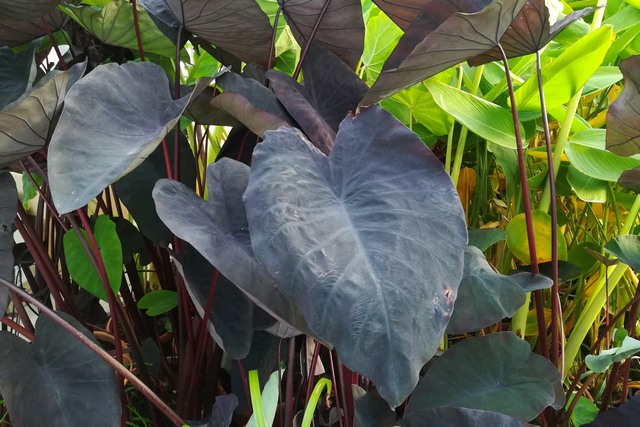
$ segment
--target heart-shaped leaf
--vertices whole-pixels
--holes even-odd
[[[100,8],[84,5],[77,6],[73,5],[66,5],[63,10],[75,21],[93,35],[104,43],[136,50],[138,49],[138,42],[132,6],[130,2],[122,0],[114,0]],[[142,7],[137,6],[137,17],[138,29],[145,52],[154,53],[171,58],[175,57],[176,46],[161,32],[150,17]]]
[[[4,331],[0,331],[0,390],[14,425],[31,426],[45,425],[55,427],[79,425],[119,426],[121,409],[118,386],[114,372],[103,360],[49,318],[41,314],[35,325],[36,341],[30,344],[11,333]],[[63,313],[58,314],[95,342],[92,334],[81,325],[78,321]]]
[[[191,97],[209,84],[210,80],[201,80],[192,93],[177,100],[172,99],[166,74],[160,66],[149,62],[120,64],[112,63],[99,66],[77,84],[65,99],[64,109],[52,137],[49,149],[49,175],[52,194],[56,207],[60,213],[70,212],[86,204],[106,187],[141,164],[157,147],[170,129],[175,126]]]
[[[367,87],[353,71],[340,59],[329,51],[317,45],[313,44],[309,50],[303,67],[304,79],[304,86],[299,84],[292,78],[283,73],[272,71],[267,72],[271,88],[287,110],[297,122],[310,140],[325,154],[329,154],[335,142],[335,134],[341,121],[351,112],[355,111],[359,102],[367,91]]]
[[[381,71],[386,60],[394,49],[403,33],[399,27],[385,14],[378,14],[374,16],[370,16],[366,23],[365,40],[365,45],[362,57],[362,63],[361,70],[363,70],[366,81],[370,84],[376,80]]]
[[[587,8],[571,13],[551,26],[549,21],[550,13],[545,0],[529,0],[518,14],[500,40],[501,45],[507,58],[514,58],[536,52],[545,46],[558,34],[569,25],[575,21],[592,12],[592,8]],[[469,60],[469,65],[475,66],[502,59],[498,46],[493,49]]]
[[[282,322],[282,335],[296,334],[294,329],[309,331],[305,323],[295,306],[282,295],[266,269],[256,261],[251,247],[246,215],[242,195],[249,179],[249,168],[241,163],[225,158],[209,166],[207,180],[209,191],[209,199],[205,201],[184,185],[171,180],[160,180],[156,185],[153,194],[158,214],[163,221],[177,236],[193,245],[200,253],[226,277],[247,294],[251,300],[271,315]],[[292,331],[286,332],[287,325],[291,326]]]
[[[452,426],[461,427],[478,427],[482,426],[501,427],[523,427],[522,421],[512,417],[500,413],[466,408],[461,408],[445,407],[438,407],[426,408],[422,410],[411,411],[406,414],[401,423],[401,427],[419,427],[424,426],[427,422],[429,427],[448,427]]]
[[[61,12],[56,10],[42,18],[39,17],[34,19],[17,21],[13,20],[0,18],[0,46],[16,46],[47,34],[47,31],[54,31],[60,28],[69,18]]]
[[[283,6],[284,14],[295,38],[302,47],[306,45],[310,36],[314,33],[313,41],[328,49],[343,60],[352,70],[356,69],[364,48],[364,35],[365,31],[360,0],[334,0],[325,5],[326,0],[277,0]],[[320,18],[320,22],[315,31],[316,23]]]
[[[583,425],[583,427],[627,427],[632,425],[637,421],[640,410],[640,395],[637,395],[632,398],[617,408],[612,408],[600,413],[593,422]]]
[[[385,0],[374,0],[374,3],[383,11],[403,30],[407,30],[420,14],[427,10],[431,13],[426,13],[434,28],[438,26],[454,13],[459,12],[471,13],[479,11],[484,7],[489,4],[491,0],[408,0],[400,2]]]
[[[494,244],[498,242],[506,240],[506,234],[503,230],[496,228],[486,228],[482,229],[468,229],[469,239],[469,245],[474,246],[478,248],[482,251],[486,250]]]
[[[588,368],[592,371],[601,373],[606,371],[613,363],[619,362],[632,356],[639,352],[640,352],[640,341],[628,336],[624,338],[621,346],[602,351],[597,355],[586,355],[585,362]]]
[[[625,84],[622,93],[616,101],[610,105],[607,114],[607,131],[606,145],[608,150],[623,156],[629,156],[640,153],[640,54],[626,59],[620,63],[619,67],[623,74]]]
[[[623,172],[620,176],[617,181],[621,186],[630,190],[636,193],[636,194],[640,194],[640,165],[631,169]]]
[[[211,417],[206,427],[229,427],[232,421],[234,412],[238,405],[238,399],[236,395],[232,394],[225,394],[216,396],[212,411]]]
[[[188,292],[200,316],[204,318],[212,286],[215,286],[211,308],[208,314],[208,329],[214,340],[232,359],[244,359],[249,352],[254,332],[253,323],[254,305],[240,290],[223,275],[215,275],[215,270],[208,261],[189,244],[185,243],[181,254],[175,256],[179,271],[183,275]]]
[[[138,0],[138,2],[147,12],[147,13],[165,36],[175,44],[180,44],[180,48],[181,50],[188,38],[186,32],[182,26],[181,22],[177,18],[165,0]]]
[[[548,360],[532,352],[529,344],[510,332],[500,332],[465,340],[453,346],[433,363],[414,391],[407,411],[407,415],[432,407],[444,406],[469,408],[502,413],[526,422],[533,419],[549,405],[557,409],[562,408],[565,400],[560,374]]]
[[[142,297],[137,304],[138,308],[146,310],[146,314],[151,317],[157,316],[168,312],[177,307],[178,301],[177,292],[168,290],[153,290]]]
[[[173,13],[188,31],[202,38],[242,60],[264,66],[268,65],[273,31],[268,18],[255,0],[166,0]]]
[[[107,301],[107,294],[103,284],[96,270],[78,236],[74,230],[68,230],[63,237],[64,249],[66,264],[69,272],[78,285],[100,299]],[[101,256],[103,260],[110,286],[115,294],[119,292],[122,276],[122,247],[113,222],[105,215],[101,215],[96,219],[93,232]],[[82,230],[83,237],[89,242],[86,232]]]
[[[502,275],[494,271],[481,251],[473,246],[468,246],[465,252],[465,259],[464,270],[452,316],[447,328],[447,333],[457,334],[475,331],[497,322],[507,317],[512,317],[520,306],[525,302],[526,293],[511,277]]]
[[[2,19],[4,20],[27,21],[33,19],[39,18],[53,11],[61,0],[0,0],[0,8],[3,14]]]
[[[507,244],[512,252],[520,261],[526,265],[531,263],[528,244],[528,238],[526,224],[526,220],[524,214],[517,214],[509,223],[506,229],[507,235]],[[536,255],[539,263],[545,262],[551,260],[551,217],[545,212],[538,210],[534,210],[532,214],[532,218],[537,249]],[[557,245],[559,258],[563,260],[567,260],[567,245],[563,234],[558,227],[558,240]]]
[[[250,182],[245,195],[251,240],[256,256],[272,274],[283,292],[297,303],[314,333],[336,346],[345,365],[371,379],[390,406],[397,406],[408,396],[418,379],[418,371],[434,354],[449,319],[462,271],[463,253],[467,238],[464,216],[457,193],[441,164],[417,136],[379,107],[370,107],[356,117],[349,117],[341,124],[331,156],[325,156],[294,128],[268,132],[254,151]]]
[[[0,166],[7,165],[39,150],[48,142],[51,131],[52,120],[57,116],[62,108],[66,93],[80,78],[84,72],[86,63],[74,65],[68,72],[51,72],[30,90],[4,108],[0,113]]]
[[[12,176],[8,171],[0,171],[0,278],[12,283],[14,282],[14,260],[13,249],[14,245],[13,232],[13,225],[17,210],[18,196],[15,181]],[[9,302],[9,292],[7,286],[0,286],[0,316],[4,316]]]
[[[388,60],[382,72],[361,103],[367,105],[377,102],[401,90],[438,73],[467,59],[478,55],[498,45],[500,38],[528,0],[495,0],[482,10],[474,13],[454,13],[441,23],[431,19],[432,14],[425,13],[419,15],[402,38]],[[445,5],[439,6],[450,12],[451,5]]]
[[[263,135],[265,131],[275,129],[281,126],[288,126],[290,122],[289,115],[271,91],[254,79],[243,77],[230,71],[217,79],[217,84],[225,91],[212,99],[210,103],[212,107],[220,109],[228,113],[247,127],[254,133],[258,135]]]

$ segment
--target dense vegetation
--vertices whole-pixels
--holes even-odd
[[[0,312],[0,425],[30,426],[197,425],[217,426],[520,426],[528,422],[543,426],[629,426],[639,415],[638,329],[640,250],[640,3],[635,0],[558,1],[554,0],[82,0],[0,0]]]

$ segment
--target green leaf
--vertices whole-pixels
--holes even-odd
[[[376,80],[379,75],[386,60],[397,44],[403,33],[394,22],[384,14],[379,14],[370,17],[365,26],[365,33],[364,50],[362,56],[361,75],[364,73],[365,79],[370,85]]]
[[[486,250],[494,244],[498,242],[506,239],[506,234],[504,231],[497,228],[487,228],[485,229],[469,229],[469,245],[474,246],[478,248],[482,251]]]
[[[611,27],[606,26],[590,33],[566,49],[558,58],[542,67],[542,76],[546,103],[548,107],[555,107],[565,103],[583,86],[600,66],[611,43]],[[537,76],[533,74],[526,82],[515,91],[515,98],[518,109],[539,111],[540,107]]]
[[[23,172],[21,177],[22,181],[22,190],[21,201],[26,210],[29,204],[28,202],[34,198],[38,193],[31,180],[28,176],[26,172]],[[38,187],[42,185],[42,178],[39,174],[35,172],[31,172],[31,176],[35,182],[38,186]]]
[[[61,9],[71,17],[71,18],[104,43],[136,50],[138,49],[137,37],[134,22],[132,6],[130,2],[122,0],[114,0],[101,8],[86,6],[65,5]],[[144,51],[173,58],[175,54],[176,47],[158,28],[147,13],[145,9],[138,5],[137,10],[138,23]]]
[[[166,313],[177,307],[178,299],[176,291],[164,290],[155,290],[144,295],[137,303],[139,309],[147,309],[147,315],[151,317]]]
[[[588,368],[593,371],[601,373],[606,371],[613,363],[619,362],[632,356],[639,352],[640,352],[640,341],[630,337],[626,337],[620,347],[612,348],[611,349],[602,351],[599,355],[587,355],[585,361]]]
[[[616,257],[636,271],[640,271],[640,236],[634,235],[621,235],[607,242],[604,248],[606,252]]]
[[[584,201],[602,203],[606,202],[608,186],[607,182],[597,179],[588,176],[579,171],[573,166],[569,166],[567,175],[567,179],[572,189],[579,198]]]
[[[63,237],[63,244],[66,261],[69,272],[78,285],[102,300],[107,300],[107,295],[99,276],[78,237],[74,230],[68,230]],[[96,219],[93,232],[99,251],[104,263],[109,283],[114,294],[118,293],[121,285],[122,271],[122,248],[116,230],[115,223],[105,215],[101,215]],[[91,248],[86,232],[82,229],[83,236]]]
[[[278,404],[279,390],[279,377],[284,373],[284,369],[280,371],[275,371],[270,375],[269,379],[263,389],[261,394],[262,408],[266,425],[269,426],[273,425],[273,422]],[[248,427],[256,427],[256,422],[255,417],[253,414],[245,426]]]
[[[513,123],[513,119],[510,112],[499,106],[476,96],[434,80],[427,80],[425,84],[433,96],[436,103],[458,121],[470,130],[486,140],[508,148],[516,148]]]
[[[590,400],[581,395],[571,415],[571,420],[575,426],[575,427],[579,427],[585,424],[592,422],[598,414],[599,410],[597,406]],[[572,403],[573,398],[567,402],[567,407]]]
[[[603,149],[597,149],[571,141],[567,145],[565,152],[571,163],[577,170],[590,177],[606,181],[616,182],[625,171],[640,166],[640,158],[632,157],[623,157]]]
[[[529,251],[525,215],[520,214],[511,219],[506,229],[507,235],[507,245],[514,255],[527,266],[531,263]],[[535,209],[532,213],[533,229],[535,238],[537,259],[539,263],[551,261],[551,217],[545,212]],[[567,244],[561,231],[558,227],[558,258],[562,260],[567,260]]]

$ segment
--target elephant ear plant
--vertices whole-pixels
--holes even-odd
[[[0,174],[0,307],[4,325],[32,342],[7,331],[0,332],[0,391],[14,425],[120,425],[262,425],[265,413],[291,427],[309,401],[317,401],[316,373],[327,372],[317,383],[331,391],[335,408],[317,408],[335,415],[340,426],[518,426],[536,420],[546,424],[565,403],[562,378],[556,366],[514,333],[503,331],[502,322],[528,308],[529,292],[557,291],[558,281],[539,276],[532,232],[528,232],[533,273],[501,274],[491,265],[486,251],[504,235],[481,244],[478,232],[469,237],[465,210],[450,172],[427,144],[422,128],[385,109],[406,91],[419,90],[435,111],[448,110],[451,100],[495,112],[500,129],[476,133],[487,140],[496,137],[520,164],[526,224],[532,221],[520,123],[511,80],[506,85],[512,110],[464,92],[442,79],[420,82],[467,60],[472,66],[500,59],[509,77],[509,59],[537,52],[562,30],[591,11],[585,8],[551,25],[547,6],[543,0],[489,0],[359,1],[183,0],[91,1],[79,2],[41,1],[22,9],[19,22],[37,20],[48,37],[16,49],[0,49]],[[365,35],[366,16],[384,17],[398,25],[373,80],[363,81],[363,58],[375,56]],[[479,126],[468,110],[451,115],[468,127]],[[36,59],[57,51],[59,71]],[[14,286],[13,252],[26,286]],[[539,328],[542,353],[549,355],[545,322]],[[23,174],[22,201],[9,170]],[[28,254],[21,253],[11,234],[16,225]],[[41,402],[42,389],[55,390],[58,399]],[[447,118],[437,128],[463,135]],[[34,327],[26,305],[37,307],[40,315]],[[0,39],[21,35],[18,26],[3,37],[0,17]],[[51,17],[63,13],[73,20],[53,23]],[[478,91],[484,70],[481,64],[474,79]],[[64,56],[57,43],[66,39],[70,50]],[[263,400],[256,395],[271,375]],[[309,426],[313,405],[302,423]],[[458,173],[465,143],[460,144]]]

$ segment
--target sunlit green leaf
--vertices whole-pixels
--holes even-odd
[[[512,252],[520,261],[526,265],[531,264],[528,242],[526,223],[524,214],[520,214],[511,219],[506,229],[507,235],[507,244]],[[535,238],[537,261],[540,263],[551,261],[551,217],[545,212],[538,210],[532,211],[533,229]],[[567,246],[562,232],[558,229],[558,258],[562,260],[567,260]]]
[[[587,355],[585,359],[586,364],[589,369],[595,372],[605,372],[614,362],[619,362],[632,356],[640,351],[640,341],[631,337],[626,337],[620,347],[613,348],[601,351],[599,355]]]

